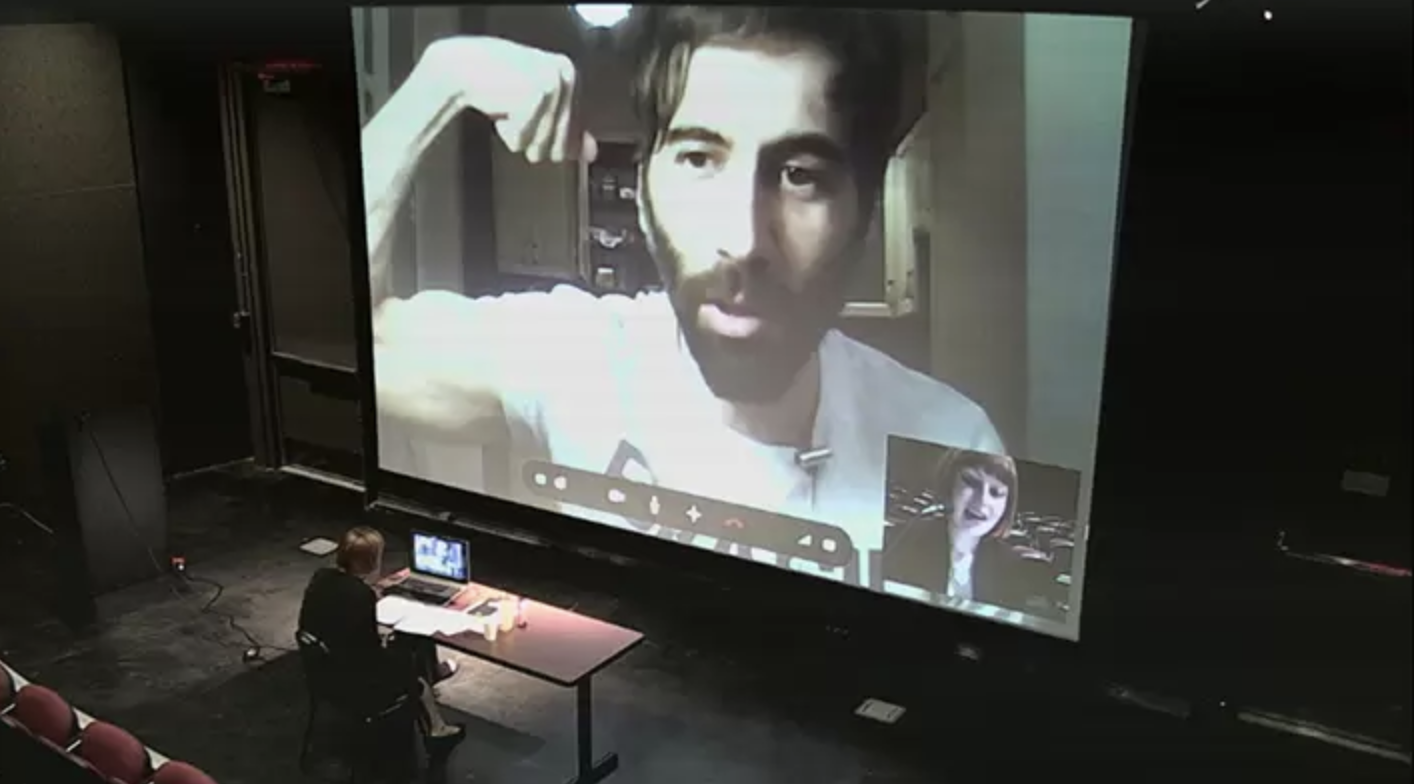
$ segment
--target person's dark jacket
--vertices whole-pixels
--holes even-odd
[[[409,690],[413,681],[411,668],[398,652],[385,649],[378,631],[376,614],[377,596],[374,590],[360,579],[338,569],[324,568],[315,573],[305,591],[299,617],[299,628],[317,637],[328,650],[333,672],[327,673],[329,682],[348,685],[344,693],[330,696],[351,710],[364,711],[381,707]]]
[[[1055,570],[1050,564],[1025,560],[1001,539],[986,537],[978,542],[972,565],[972,601],[1043,617],[1057,617],[1061,612],[1056,606],[1062,595],[1055,580]],[[905,522],[892,524],[884,534],[883,579],[919,587],[943,595],[949,581],[951,547],[946,514],[941,510],[934,510],[933,514],[917,516]]]

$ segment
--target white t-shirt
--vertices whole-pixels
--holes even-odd
[[[951,562],[945,594],[951,598],[970,601],[973,597],[972,573],[975,551],[954,549],[951,555]]]
[[[887,446],[890,435],[999,454],[1003,443],[982,408],[947,385],[908,368],[879,351],[832,330],[820,346],[821,390],[812,444],[831,449],[831,457],[812,472],[798,466],[796,449],[760,444],[729,427],[679,335],[675,313],[664,293],[598,296],[564,285],[550,292],[517,293],[477,301],[488,306],[482,330],[494,330],[500,349],[493,368],[511,429],[513,460],[540,459],[588,472],[606,473],[625,442],[643,456],[646,472],[623,476],[680,492],[839,526],[849,535],[859,556],[857,568],[824,567],[793,558],[791,569],[870,586],[867,552],[880,550],[883,543]],[[589,520],[628,528],[621,517],[581,507],[563,507],[560,511]],[[518,501],[545,506],[523,487]],[[776,554],[752,551],[749,557],[776,563]],[[698,535],[693,544],[715,549],[717,541]],[[892,591],[926,599],[925,591]]]

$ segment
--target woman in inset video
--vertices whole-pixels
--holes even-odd
[[[1004,542],[1015,520],[1019,493],[1017,467],[1012,457],[958,449],[944,449],[930,470],[925,470],[926,492],[900,504],[886,533],[882,557],[883,587],[886,592],[939,604],[967,601],[1017,609],[1026,606],[1024,579],[1017,580],[1016,560]]]
[[[946,523],[948,576],[944,593],[948,598],[1006,606],[1003,600],[1010,591],[1003,590],[999,582],[1004,580],[1008,552],[1002,542],[1014,524],[1019,490],[1015,462],[1011,457],[964,450],[949,450],[939,462],[934,486],[936,495],[943,505],[943,519]]]

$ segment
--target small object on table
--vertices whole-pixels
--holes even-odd
[[[516,600],[516,628],[525,628],[528,624],[527,612],[528,606],[526,599],[522,597]]]
[[[500,625],[492,618],[487,618],[482,626],[483,634],[484,638],[489,642],[495,642],[498,636]]]
[[[509,598],[503,598],[499,601],[498,614],[498,621],[501,631],[508,632],[514,628],[515,622],[515,607],[514,600]]]
[[[479,620],[484,621],[492,618],[498,612],[496,602],[491,599],[485,599],[473,606],[467,611],[470,616]]]

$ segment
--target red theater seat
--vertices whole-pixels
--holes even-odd
[[[150,758],[147,750],[139,740],[125,730],[106,722],[96,721],[83,729],[77,751],[78,755],[107,777],[122,784],[139,784],[146,781],[152,773]]]
[[[77,733],[77,717],[72,707],[57,693],[43,686],[29,684],[19,690],[16,697],[13,717],[37,736],[59,747],[67,747],[74,739]]]
[[[171,761],[162,766],[151,780],[151,784],[216,784],[215,780],[200,770],[190,764],[178,761]]]

